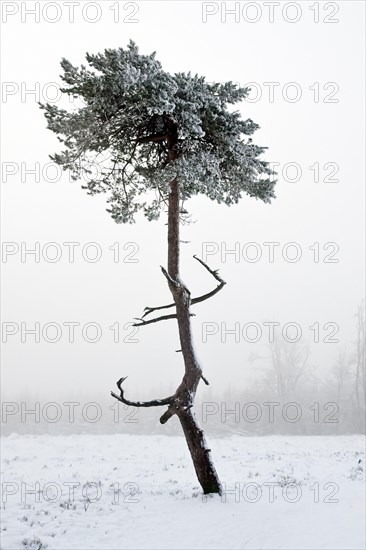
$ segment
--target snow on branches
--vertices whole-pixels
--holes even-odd
[[[243,193],[269,203],[274,196],[275,179],[268,163],[259,158],[266,149],[254,144],[250,137],[258,127],[251,119],[243,120],[239,112],[228,109],[228,105],[236,104],[247,96],[249,90],[231,83],[207,83],[203,77],[189,73],[170,74],[164,71],[154,55],[142,55],[134,42],[130,41],[126,49],[108,49],[96,55],[86,54],[87,66],[75,67],[64,58],[61,63],[63,71],[61,77],[65,85],[61,90],[65,94],[79,100],[78,107],[71,112],[48,103],[39,105],[44,110],[49,129],[56,133],[65,150],[50,157],[58,164],[71,171],[73,180],[88,180],[84,187],[91,194],[104,192],[108,194],[109,211],[117,223],[132,223],[136,213],[142,210],[149,220],[157,219],[169,193],[169,183],[175,178],[179,179],[183,201],[199,192],[218,202],[230,205],[238,202]]]

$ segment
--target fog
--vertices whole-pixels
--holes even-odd
[[[318,24],[308,3],[302,3],[300,20],[292,23],[284,19],[282,2],[271,23],[265,4],[258,2],[263,14],[256,23],[246,21],[242,14],[223,17],[219,3],[144,1],[129,4],[116,24],[111,2],[100,3],[101,17],[95,24],[84,19],[79,8],[71,24],[64,5],[58,22],[50,23],[40,14],[39,22],[22,11],[9,13],[1,34],[5,45],[2,61],[3,83],[2,98],[3,144],[2,167],[2,395],[5,402],[15,403],[6,431],[34,429],[32,422],[22,426],[20,403],[55,403],[74,402],[85,403],[97,401],[106,412],[115,402],[108,396],[120,376],[128,376],[125,395],[133,399],[165,397],[179,385],[183,371],[176,322],[171,320],[134,330],[128,324],[142,315],[144,307],[171,303],[170,293],[159,266],[166,266],[166,215],[151,223],[140,217],[135,225],[116,225],[106,211],[105,196],[89,197],[79,184],[49,165],[49,156],[61,147],[49,130],[36,102],[50,100],[60,73],[59,61],[64,56],[77,66],[85,61],[85,53],[126,46],[131,37],[145,54],[155,51],[165,70],[204,74],[208,81],[231,81],[252,85],[250,100],[239,105],[243,116],[261,124],[252,141],[268,147],[266,154],[278,173],[276,199],[269,206],[246,196],[230,209],[199,196],[186,203],[193,222],[182,227],[181,276],[195,297],[214,288],[217,282],[192,257],[197,253],[228,282],[223,291],[206,302],[192,306],[195,347],[209,385],[199,389],[200,402],[215,403],[207,420],[214,432],[222,404],[240,403],[241,425],[231,416],[230,429],[250,433],[254,429],[249,421],[243,426],[242,403],[263,402],[298,402],[304,411],[318,401],[321,415],[326,402],[336,403],[345,421],[341,433],[363,429],[357,425],[354,392],[358,308],[364,296],[364,95],[362,31],[364,3],[343,1],[333,23],[323,22],[329,14],[321,5]],[[272,356],[276,345],[307,358],[304,374],[281,395]],[[147,429],[158,421],[159,410],[139,414],[142,422],[115,426],[109,410],[105,423],[67,426],[67,430],[131,431]],[[255,425],[255,433],[292,432],[291,421],[271,429],[268,417]],[[337,433],[338,426],[311,427],[311,433]],[[61,430],[61,424],[46,423],[38,430]],[[296,361],[291,359],[290,374],[296,372]],[[297,433],[306,433],[311,419]],[[25,48],[17,47],[20,34]],[[287,19],[296,17],[289,10]]]

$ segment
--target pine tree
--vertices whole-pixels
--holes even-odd
[[[219,203],[234,204],[245,194],[268,203],[274,198],[274,177],[268,163],[260,158],[266,148],[255,145],[250,137],[258,127],[251,119],[243,120],[239,112],[229,108],[246,98],[250,90],[231,83],[209,83],[202,77],[188,73],[170,74],[164,71],[154,55],[142,55],[132,40],[125,49],[108,49],[96,55],[86,54],[87,66],[75,67],[64,58],[61,63],[64,94],[72,97],[77,107],[71,112],[50,104],[39,105],[45,112],[49,129],[56,133],[65,150],[50,158],[70,172],[74,180],[89,178],[85,187],[88,194],[107,193],[108,212],[117,223],[134,223],[137,212],[142,212],[150,221],[158,219],[163,209],[168,206],[168,269],[162,268],[174,301],[164,306],[148,307],[136,326],[173,319],[177,319],[185,371],[182,381],[174,394],[164,399],[141,402],[126,399],[122,385],[125,378],[118,380],[119,394],[112,392],[112,396],[125,404],[137,407],[168,406],[160,421],[163,425],[173,414],[178,416],[184,432],[198,478],[204,493],[221,493],[221,487],[203,432],[196,420],[193,409],[197,386],[201,380],[207,383],[193,349],[190,318],[191,306],[215,295],[226,284],[220,276],[200,259],[194,256],[219,283],[207,294],[194,298],[179,276],[180,224],[186,214],[185,203],[192,195],[203,194]],[[150,314],[165,309],[173,309],[173,313],[150,318]]]

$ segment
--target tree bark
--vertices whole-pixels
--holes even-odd
[[[185,373],[182,381],[176,393],[176,398],[160,421],[164,424],[173,414],[177,414],[183,430],[199,482],[202,487],[204,494],[215,493],[221,494],[222,490],[221,484],[211,459],[210,451],[207,447],[203,431],[198,424],[192,409],[198,384],[202,375],[202,371],[195,354],[192,339],[190,307],[190,292],[180,279],[179,274],[179,255],[180,250],[179,229],[180,199],[179,183],[177,179],[171,181],[168,208],[168,283],[175,302],[181,347],[185,368]]]

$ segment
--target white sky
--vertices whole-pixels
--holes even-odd
[[[174,388],[182,378],[182,357],[173,351],[179,347],[175,321],[146,327],[137,334],[138,343],[114,343],[110,326],[119,321],[123,338],[128,333],[122,326],[141,314],[143,307],[172,301],[158,265],[166,263],[166,219],[150,223],[141,218],[134,226],[116,225],[105,211],[104,197],[88,197],[78,183],[69,183],[66,173],[55,183],[23,173],[39,162],[41,172],[59,146],[36,103],[54,90],[47,84],[58,81],[62,56],[76,65],[84,62],[85,51],[96,53],[106,48],[125,47],[131,37],[145,54],[155,51],[165,70],[204,74],[208,81],[254,82],[263,95],[257,102],[243,102],[241,112],[261,125],[253,140],[268,147],[267,160],[280,163],[276,199],[270,206],[246,197],[235,207],[220,206],[201,196],[187,205],[197,223],[182,228],[182,238],[191,242],[183,246],[182,277],[194,295],[208,291],[216,284],[191,255],[203,255],[202,242],[217,243],[219,251],[236,245],[245,253],[245,243],[257,242],[263,257],[255,264],[229,255],[224,263],[218,253],[206,258],[228,283],[220,295],[194,308],[195,343],[206,376],[217,391],[255,376],[258,365],[247,360],[251,353],[263,353],[267,340],[264,321],[295,322],[302,326],[303,342],[314,339],[309,326],[319,322],[322,338],[331,332],[321,329],[326,322],[338,323],[340,344],[311,344],[311,360],[320,371],[333,363],[339,348],[350,344],[355,336],[353,315],[364,294],[364,47],[364,5],[363,1],[282,3],[274,8],[274,22],[269,22],[269,2],[236,3],[240,12],[224,21],[222,3],[193,1],[155,2],[119,2],[119,22],[114,22],[118,2],[82,2],[75,2],[74,22],[70,24],[68,2],[42,2],[2,2],[2,238],[4,242],[35,244],[58,243],[63,253],[59,262],[35,261],[30,255],[23,264],[19,252],[3,261],[2,321],[27,324],[57,322],[63,329],[61,340],[53,345],[43,339],[36,345],[31,335],[21,344],[20,331],[3,344],[3,376],[7,396],[16,397],[24,388],[50,400],[60,394],[101,391],[108,393],[120,375],[128,375],[131,396],[149,395],[149,387]],[[228,328],[254,321],[264,328],[259,344],[220,340],[220,333],[202,342],[202,322],[225,322]],[[99,323],[103,333],[98,344],[85,343],[76,328],[74,344],[70,344],[64,322]],[[122,259],[133,249],[122,247],[131,241],[137,244],[136,263],[114,263],[110,246],[120,242]],[[98,263],[84,261],[79,250],[87,242],[97,242],[103,253]],[[303,254],[297,263],[284,262],[280,251],[288,242],[297,242]],[[303,174],[298,182],[285,181],[281,170],[289,162],[299,166]],[[322,261],[334,248],[322,249],[327,242],[336,243],[338,264]],[[264,242],[279,242],[273,264],[269,262]],[[66,242],[79,242],[74,263],[68,263]],[[318,242],[321,262],[314,263],[314,252],[308,248]],[[26,11],[38,4],[39,23]],[[320,165],[320,182],[314,182],[314,162]],[[298,102],[285,101],[282,94],[288,92],[290,99],[301,92]],[[269,101],[269,82],[276,83],[273,101]],[[338,166],[334,182],[323,181],[332,174],[334,164]],[[133,10],[136,23],[122,22]],[[202,22],[203,11],[218,11]],[[83,20],[82,14],[90,19],[100,14],[96,24]],[[36,86],[41,94],[25,94]],[[335,23],[324,23],[324,18],[340,20]],[[227,9],[235,7],[235,2],[226,2]],[[313,22],[318,8],[319,23]],[[247,22],[258,14],[258,22]],[[58,23],[46,21],[60,16]]]

